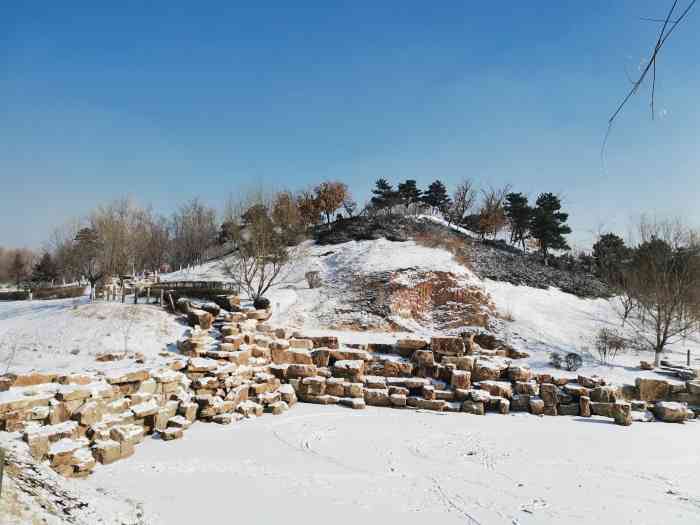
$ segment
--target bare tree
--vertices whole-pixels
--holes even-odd
[[[236,227],[232,229],[231,241],[235,252],[225,260],[223,267],[226,274],[251,299],[258,304],[270,288],[282,278],[292,262],[296,259],[297,248],[289,247],[289,233],[285,231],[285,225],[276,223],[273,216],[274,207],[272,203],[279,201],[279,196],[274,196],[270,199],[265,199],[258,195],[243,202],[237,207],[241,211],[238,217],[231,217],[230,221],[235,221]]]
[[[700,308],[700,246],[687,227],[678,221],[652,222],[642,219],[639,226],[640,243],[635,250],[632,260],[625,272],[625,293],[631,296],[640,315],[627,317],[627,322],[636,329],[640,337],[655,354],[655,365],[659,366],[661,356],[668,345],[698,331],[698,312]]]
[[[327,224],[330,225],[333,214],[342,206],[344,201],[349,197],[349,193],[347,185],[341,182],[333,181],[325,181],[318,185],[314,191],[320,212],[325,215]]]
[[[506,196],[510,190],[510,184],[500,188],[495,188],[491,186],[481,191],[482,195],[482,205],[479,214],[479,222],[480,230],[483,234],[490,233],[495,238],[500,231],[507,225],[507,218],[504,207]]]
[[[448,212],[448,221],[460,224],[465,216],[474,205],[477,198],[477,191],[473,182],[469,179],[463,179],[457,186],[452,197],[452,204]]]
[[[206,250],[216,243],[218,230],[215,210],[206,206],[196,198],[181,206],[173,215],[171,221],[172,245],[172,252],[173,262],[177,265],[186,265],[200,263]]]

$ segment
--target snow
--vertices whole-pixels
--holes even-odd
[[[90,369],[105,369],[117,366],[124,361],[116,361],[112,363],[96,363],[95,358],[99,353],[108,352],[140,352],[152,359],[172,345],[187,328],[158,306],[97,302],[89,303],[86,298],[74,299],[0,302],[0,372],[21,372],[30,370],[79,371]]]
[[[553,373],[564,376],[577,376],[554,368],[549,363],[550,352],[577,352],[583,357],[584,365],[578,372],[589,375],[596,374],[614,383],[633,383],[636,377],[665,377],[651,371],[639,370],[639,360],[653,361],[653,353],[649,351],[640,352],[630,349],[619,355],[613,363],[606,365],[599,364],[594,345],[597,332],[604,327],[618,329],[630,337],[635,336],[629,328],[622,329],[615,299],[583,299],[554,288],[544,290],[489,280],[483,280],[484,289],[490,294],[501,313],[512,317],[513,321],[503,323],[505,338],[515,347],[529,352],[532,356],[525,360],[534,370]],[[696,368],[700,368],[700,345],[696,340],[688,339],[684,344],[678,343],[668,348],[667,357],[678,363],[685,363],[687,350],[691,350]]]
[[[449,414],[375,408],[355,412],[335,406],[299,405],[281,416],[265,416],[226,427],[195,423],[181,440],[165,443],[159,440],[146,440],[131,458],[97,469],[84,485],[126,499],[142,501],[148,523],[230,522],[231,508],[226,504],[234,493],[236,519],[253,523],[302,522],[311,525],[328,523],[329,515],[337,525],[362,523],[448,524],[637,523],[687,524],[700,522],[700,453],[695,445],[700,435],[700,425],[643,424],[621,427],[601,418],[588,418]]]

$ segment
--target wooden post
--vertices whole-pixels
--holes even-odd
[[[163,307],[164,305],[164,289],[161,288],[160,293],[160,306]]]
[[[690,350],[687,350],[687,366],[690,367],[691,365],[691,357]]]
[[[121,301],[123,305],[125,302],[125,288],[123,285],[121,288]]]
[[[151,289],[149,286],[146,290],[147,294],[146,299],[146,303],[148,304],[150,303]]]
[[[138,302],[138,289],[135,285],[133,289],[134,293],[134,304],[136,305]]]

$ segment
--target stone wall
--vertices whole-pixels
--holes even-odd
[[[189,309],[188,318],[195,326],[177,343],[178,353],[169,353],[160,367],[129,366],[100,374],[66,374],[36,373],[0,378],[0,430],[20,433],[36,460],[48,462],[60,474],[75,477],[87,476],[98,463],[107,464],[130,456],[148,435],[166,441],[181,438],[194,421],[229,424],[241,418],[283,413],[298,400],[318,404],[338,404],[356,409],[372,406],[481,414],[517,411],[538,415],[603,416],[613,418],[617,424],[630,425],[634,420],[683,422],[696,416],[689,405],[700,405],[700,382],[675,383],[654,379],[638,379],[635,385],[609,386],[602,378],[579,376],[575,380],[536,373],[516,361],[523,356],[494,343],[489,350],[478,345],[479,337],[436,337],[431,340],[403,339],[394,344],[341,346],[335,337],[310,337],[268,324],[269,310],[245,310],[235,313]]]

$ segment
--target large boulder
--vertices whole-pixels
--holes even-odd
[[[192,326],[198,326],[204,330],[208,330],[212,325],[214,320],[214,316],[210,313],[206,311],[201,309],[191,308],[187,314],[188,318],[188,323]]]
[[[511,383],[503,381],[490,381],[483,381],[478,384],[480,389],[488,391],[492,396],[505,398],[510,399],[513,394],[512,387]]]
[[[635,384],[639,392],[639,399],[646,401],[657,401],[664,400],[669,394],[669,385],[667,381],[659,379],[637,378]]]
[[[676,423],[682,423],[688,418],[688,410],[686,406],[677,402],[670,402],[662,401],[656,403],[654,407],[653,412],[657,419],[665,422]]]
[[[632,423],[632,416],[631,405],[626,402],[616,402],[611,405],[611,415],[615,421],[615,424],[625,426],[630,426]]]
[[[464,340],[460,337],[442,336],[444,337],[435,337],[431,338],[431,348],[435,353],[440,355],[455,356],[463,355],[465,352]]]

